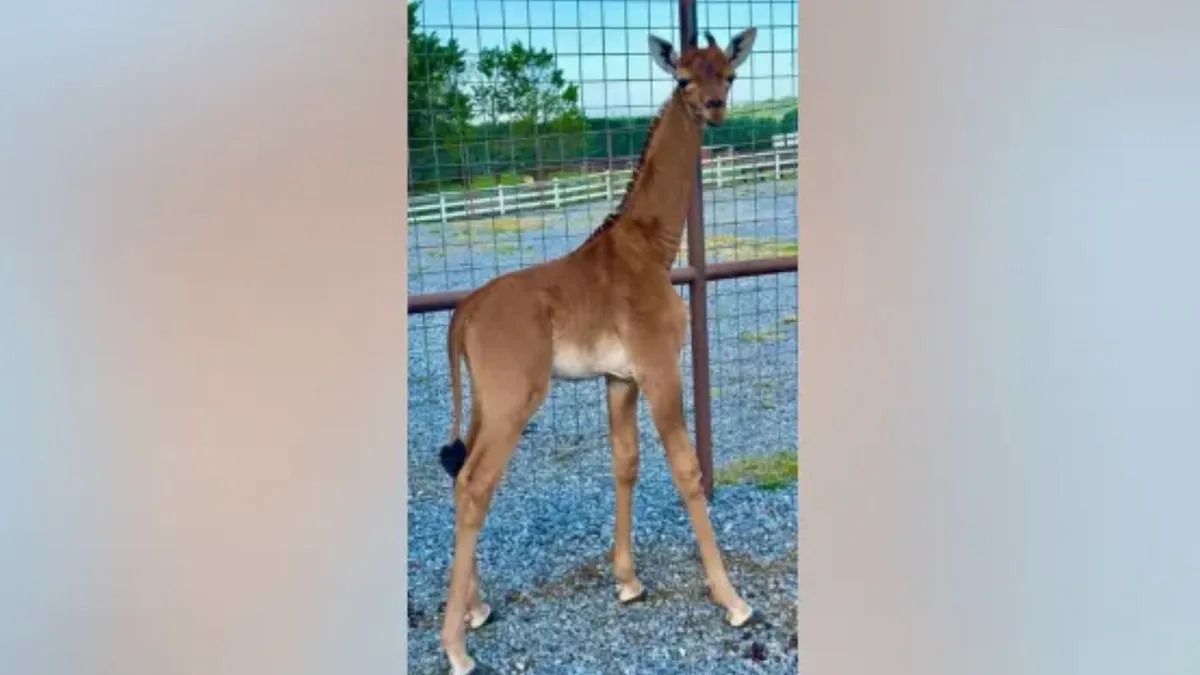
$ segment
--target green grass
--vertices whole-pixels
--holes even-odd
[[[789,313],[777,322],[753,331],[744,331],[737,336],[742,342],[755,343],[775,342],[786,338],[789,330],[794,330],[797,319],[796,313]]]
[[[587,172],[575,170],[575,171],[562,170],[550,172],[549,177],[551,178],[566,179],[581,178],[596,175],[601,172]]]
[[[476,244],[475,248],[478,250],[481,249],[485,250],[489,248],[500,254],[510,254],[518,252],[521,248],[514,242],[496,242],[494,243],[485,243],[481,246],[480,244]]]
[[[756,237],[727,234],[714,234],[706,237],[705,248],[706,258],[710,261],[726,261],[791,256],[798,255],[798,245],[796,241],[764,237]],[[687,247],[685,241],[679,251],[680,260],[687,261]]]
[[[440,193],[459,193],[468,189],[477,190],[493,188],[500,184],[506,186],[524,184],[527,180],[527,176],[509,172],[503,174],[475,176],[471,178],[469,187],[465,188],[460,182],[451,180],[437,182],[431,181],[424,181],[410,187],[409,191],[411,195],[436,195]]]
[[[501,254],[513,254],[523,249],[530,254],[534,252],[534,247],[527,243],[523,246],[509,237],[500,240],[499,236],[537,229],[542,226],[542,220],[538,218],[497,217],[453,222],[446,227],[446,247],[428,245],[421,248],[420,257],[425,258],[444,258],[449,250],[456,247],[469,247],[474,253],[493,252]],[[421,226],[427,231],[423,234],[423,239],[435,239],[442,236],[442,229],[438,223]]]
[[[463,190],[463,186],[459,182],[451,180],[443,181],[420,181],[416,184],[409,186],[409,195],[436,195],[440,193],[448,193],[459,192]]]
[[[758,343],[771,342],[775,342],[781,340],[785,337],[785,333],[772,326],[755,331],[745,331],[739,334],[739,339],[744,342]]]
[[[526,182],[526,177],[515,173],[503,173],[503,174],[479,176],[473,178],[470,185],[471,189],[480,189],[493,188],[499,185],[509,186],[510,185],[519,185]]]
[[[498,234],[509,233],[514,233],[538,229],[544,227],[544,219],[535,217],[497,217],[490,220],[490,230]]]
[[[455,239],[455,243],[467,247],[474,253],[494,252],[500,254],[512,254],[524,249],[527,253],[531,253],[535,250],[529,244],[522,247],[516,242],[512,241],[500,241],[482,238],[473,240],[469,240],[465,236]]]
[[[716,469],[714,476],[714,482],[719,485],[751,484],[765,490],[774,490],[783,488],[795,483],[798,476],[798,461],[796,449],[790,449],[767,455],[738,458]]]
[[[500,216],[499,217],[460,221],[453,224],[454,230],[451,234],[451,238],[457,242],[464,242],[472,239],[476,240],[485,239],[492,235],[511,234],[540,229],[544,224],[543,219],[538,217],[526,217]]]
[[[798,103],[796,96],[742,104],[736,104],[731,107],[727,116],[731,118],[754,117],[762,117],[780,119],[790,110],[796,110]]]

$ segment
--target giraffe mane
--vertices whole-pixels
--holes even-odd
[[[663,104],[650,122],[647,135],[640,152],[638,160],[627,183],[626,188],[616,209],[608,214],[599,226],[593,230],[584,243],[591,241],[604,232],[612,228],[618,220],[620,213],[624,210],[631,195],[635,184],[640,176],[649,153],[650,146],[659,128],[660,123],[667,108],[673,101],[673,96]]]

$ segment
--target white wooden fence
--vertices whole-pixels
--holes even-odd
[[[408,212],[408,223],[443,222],[465,218],[475,218],[562,207],[571,204],[602,200],[613,202],[622,196],[631,174],[631,169],[599,172],[571,178],[555,178],[549,181],[520,185],[501,186],[458,192],[444,192],[434,195],[410,195]],[[783,147],[764,152],[739,155],[722,155],[702,161],[702,177],[704,188],[723,187],[739,183],[781,179],[794,176],[797,168],[797,147]]]

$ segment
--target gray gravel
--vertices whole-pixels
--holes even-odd
[[[492,505],[478,546],[482,592],[501,620],[468,634],[468,650],[500,673],[591,674],[626,673],[796,673],[796,490],[764,491],[751,486],[718,487],[709,511],[732,579],[738,591],[766,617],[764,624],[738,630],[724,623],[721,609],[707,598],[690,523],[669,476],[669,470],[643,403],[640,407],[641,471],[634,499],[634,553],[639,575],[649,594],[646,602],[626,607],[617,604],[607,553],[612,541],[613,493],[602,382],[557,383],[522,439]],[[796,324],[783,318],[796,312],[795,274],[715,283],[709,297],[712,360],[714,460],[718,466],[734,458],[796,447]],[[413,317],[410,324],[408,574],[409,594],[408,673],[448,673],[438,639],[451,552],[453,513],[449,481],[437,461],[437,448],[445,441],[450,419],[444,345],[446,314]],[[421,245],[410,248],[410,292],[475,285],[496,272],[556,254],[578,242],[606,210],[603,205],[545,215],[547,223],[560,218],[564,243],[554,244],[537,232],[520,234],[522,242],[537,241],[538,254],[492,252],[492,259],[471,258],[476,279],[455,254],[418,266]],[[785,182],[712,192],[707,209],[713,232],[734,232],[741,236],[772,236],[795,241],[795,188]],[[690,381],[690,355],[686,350],[681,362]]]

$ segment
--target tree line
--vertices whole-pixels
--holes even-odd
[[[550,174],[598,168],[611,158],[637,156],[644,142],[651,116],[589,118],[581,110],[578,84],[567,81],[550,51],[528,47],[518,40],[507,46],[482,48],[472,69],[467,66],[466,53],[454,38],[445,39],[421,28],[417,16],[421,1],[408,3],[408,124],[410,185],[414,192],[519,181],[522,175],[544,180]],[[729,146],[739,150],[769,147],[772,135],[797,130],[795,109],[781,117],[731,115],[721,127],[707,129],[705,144]]]

